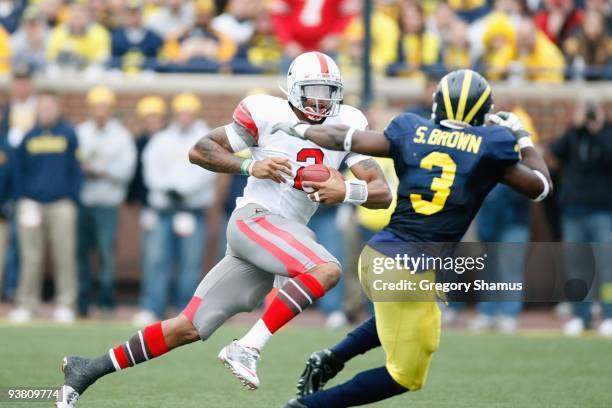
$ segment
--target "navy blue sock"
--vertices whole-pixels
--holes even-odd
[[[331,388],[327,390],[322,390],[308,396],[303,399],[303,403],[310,408],[342,408],[363,405],[383,400],[408,391],[408,390],[395,382],[385,367],[380,367],[366,371],[360,373],[347,382]]]
[[[372,317],[353,330],[338,344],[331,348],[331,350],[338,359],[345,363],[357,355],[362,354],[372,349],[381,345],[377,332],[375,318]]]

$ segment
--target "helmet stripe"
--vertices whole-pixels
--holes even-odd
[[[464,122],[470,123],[473,118],[478,112],[489,96],[491,92],[491,88],[488,84],[485,90],[477,101],[471,109],[468,114],[465,118]]]
[[[453,120],[454,118],[453,110],[450,98],[449,90],[448,86],[447,77],[445,76],[442,80],[442,91],[444,102],[446,114],[448,119]]]
[[[318,52],[314,52],[317,57],[320,65],[321,71],[324,74],[329,74],[329,67],[327,62],[326,57],[323,53]]]
[[[464,76],[460,96],[458,104],[456,116],[456,120],[462,121],[463,119],[464,113],[466,106],[468,94],[469,94],[472,77],[472,70],[464,70]]]

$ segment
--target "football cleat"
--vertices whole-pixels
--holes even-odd
[[[283,407],[284,408],[309,408],[304,404],[302,403],[301,399],[292,399],[286,403]]]
[[[335,356],[331,350],[327,349],[323,349],[312,354],[306,363],[306,366],[297,384],[297,393],[298,397],[303,397],[314,393],[325,386],[326,383],[333,378],[344,368],[344,364]]]
[[[254,348],[245,346],[234,340],[232,343],[222,349],[218,355],[218,357],[222,364],[232,372],[234,376],[238,378],[243,386],[249,390],[256,390],[260,384],[256,371],[260,356],[259,350]]]
[[[90,373],[90,359],[74,356],[68,356],[63,358],[63,362],[61,369],[64,375],[64,383],[61,389],[60,395],[56,404],[56,408],[72,408],[76,406],[76,402],[82,393],[92,384],[98,379]]]

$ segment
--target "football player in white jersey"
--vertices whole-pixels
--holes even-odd
[[[299,55],[292,64],[287,75],[287,100],[262,94],[246,97],[235,109],[232,123],[215,129],[203,137],[189,152],[189,161],[211,171],[249,176],[248,183],[228,223],[226,256],[204,277],[190,302],[178,316],[151,325],[139,331],[127,341],[96,358],[65,357],[63,367],[65,380],[59,407],[74,407],[77,399],[98,378],[159,356],[179,346],[206,339],[229,318],[239,312],[252,310],[260,304],[275,282],[279,290],[258,321],[245,336],[223,348],[218,357],[248,389],[256,389],[259,385],[256,369],[261,349],[276,331],[333,287],[340,278],[341,268],[337,260],[317,242],[314,234],[306,225],[319,203],[334,204],[345,202],[375,208],[386,208],[391,204],[392,194],[380,168],[374,160],[367,156],[324,149],[307,140],[299,140],[272,129],[275,124],[288,121],[348,125],[355,129],[365,129],[368,121],[358,109],[342,104],[343,84],[337,64],[328,56],[317,51]],[[301,181],[302,170],[311,163],[327,165],[331,175],[327,181],[318,183]],[[345,181],[337,170],[343,162],[351,169],[357,180]],[[252,159],[244,159],[232,154],[248,148],[252,152]]]

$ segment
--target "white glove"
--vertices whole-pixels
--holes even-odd
[[[526,137],[530,137],[529,133],[525,129],[523,124],[519,117],[515,113],[501,111],[494,114],[488,116],[489,121],[495,124],[506,128],[510,130],[517,140]]]
[[[280,122],[273,125],[272,130],[273,134],[280,131],[284,132],[290,136],[302,139],[306,139],[304,135],[305,131],[310,125],[305,122],[296,122],[298,123],[290,122]]]
[[[525,130],[523,124],[517,115],[513,113],[500,111],[494,114],[489,115],[489,120],[494,123],[500,126],[508,128],[513,132],[521,130]]]

